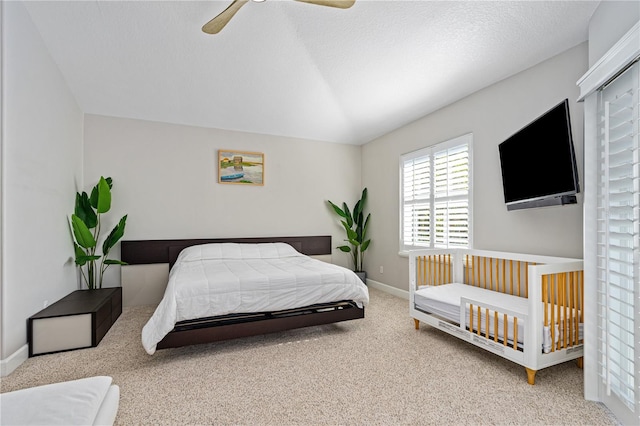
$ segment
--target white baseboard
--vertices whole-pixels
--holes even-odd
[[[404,298],[409,300],[409,292],[406,290],[402,290],[392,286],[379,282],[367,278],[366,282],[369,287],[378,289],[391,294],[398,297]]]
[[[9,375],[19,366],[28,359],[28,344],[27,343],[7,358],[0,361],[0,377],[4,377]]]

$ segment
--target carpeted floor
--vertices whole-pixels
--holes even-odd
[[[2,379],[0,390],[5,392],[33,386],[97,375],[111,376],[122,391],[117,425],[309,425],[459,425],[463,424],[612,425],[617,423],[606,407],[583,399],[583,372],[572,361],[537,372],[535,387],[528,385],[524,368],[425,325],[417,332],[408,314],[408,301],[370,288],[371,301],[364,319],[212,344],[162,350],[149,357],[140,344],[141,329],[154,310],[150,307],[127,308],[98,347],[30,358],[10,375]]]

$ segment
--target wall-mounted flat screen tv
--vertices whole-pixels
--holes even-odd
[[[573,204],[577,203],[576,194],[580,192],[577,168],[572,136],[568,99],[566,99],[499,144],[499,150],[505,203],[508,210],[512,210],[556,205]]]

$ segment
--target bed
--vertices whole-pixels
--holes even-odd
[[[535,384],[535,374],[539,369],[574,359],[581,365],[583,350],[583,260],[556,257],[464,249],[447,250],[418,250],[410,252],[410,314],[417,330],[421,321],[526,367],[528,384]]]
[[[122,243],[122,260],[137,263],[136,253],[141,253],[149,263],[149,251],[165,252],[166,257],[159,256],[157,261],[166,260],[170,263],[170,272],[164,294],[154,313],[142,330],[142,340],[145,350],[151,355],[158,349],[210,342],[360,318],[364,318],[364,309],[369,299],[367,287],[353,271],[312,257],[329,254],[331,249],[330,237],[295,237],[255,239],[173,240]]]

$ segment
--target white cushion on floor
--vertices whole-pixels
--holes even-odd
[[[112,378],[104,375],[76,380],[46,385],[0,394],[0,424],[5,425],[93,425],[98,420],[110,419],[111,412],[114,420],[118,405],[116,400],[114,409],[113,390],[108,400],[110,401],[104,408],[110,413],[99,413],[111,386]],[[119,396],[119,388],[117,392]]]

